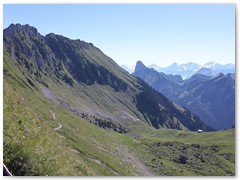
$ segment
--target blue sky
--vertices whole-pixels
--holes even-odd
[[[89,5],[85,4],[73,5],[59,5],[55,4],[39,5],[13,4],[3,6],[3,28],[7,27],[12,23],[28,24],[36,27],[41,34],[45,35],[52,32],[63,35],[72,39],[80,39],[87,42],[91,42],[114,60],[120,65],[124,64],[133,65],[139,60],[143,61],[146,65],[155,64],[163,67],[172,64],[173,62],[186,63],[190,61],[203,64],[210,61],[216,61],[223,64],[230,63],[235,63],[235,4],[178,4],[173,5],[167,4],[141,4],[109,5],[105,4],[97,5]]]

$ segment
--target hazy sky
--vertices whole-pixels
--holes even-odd
[[[3,5],[3,28],[7,27],[12,23],[28,24],[36,27],[41,34],[45,35],[52,32],[58,34],[74,39],[80,39],[87,42],[91,42],[119,64],[134,65],[138,59],[143,61],[145,65],[156,64],[163,67],[172,64],[173,62],[186,63],[190,61],[202,64],[211,61],[216,61],[223,64],[230,63],[235,63],[235,4],[194,4],[190,5],[184,4],[173,5],[167,4],[153,4],[151,5],[141,4],[109,5],[105,4],[99,5],[49,5],[18,5]]]

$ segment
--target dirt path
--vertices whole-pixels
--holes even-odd
[[[62,126],[59,122],[58,125],[60,125],[56,128],[54,128],[54,130],[58,130],[62,128]]]

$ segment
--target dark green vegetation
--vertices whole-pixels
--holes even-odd
[[[187,131],[201,129],[212,130],[194,115],[177,105],[172,103],[163,96],[152,89],[144,82],[131,76],[116,65],[112,60],[91,44],[78,40],[71,40],[62,36],[51,34],[44,37],[37,33],[36,29],[30,26],[12,25],[4,31],[4,54],[3,65],[4,77],[3,81],[4,109],[4,138],[8,144],[4,148],[4,162],[14,175],[100,175],[231,175],[235,174],[234,161],[234,130],[221,132],[213,132],[213,141],[206,140],[205,144],[188,141],[196,133]],[[168,157],[174,152],[170,151],[168,155],[161,156],[158,148],[160,143],[170,142],[175,147],[182,146],[191,147],[191,144],[197,144],[208,147],[200,152],[204,152],[218,159],[222,166],[205,163],[210,168],[214,168],[213,172],[197,171],[189,166],[190,160],[179,157],[172,159]],[[185,133],[189,135],[180,142],[174,135],[180,133]],[[215,144],[221,151],[212,152],[208,149]],[[186,131],[165,130],[161,127],[182,129]],[[183,172],[172,172],[172,168],[182,168]],[[229,139],[220,140],[225,133],[229,133]],[[193,161],[195,156],[187,151]],[[212,133],[197,134],[201,136],[207,135]],[[229,149],[224,148],[224,141]],[[188,154],[178,154],[184,156]],[[222,170],[223,166],[227,170]]]
[[[136,66],[135,72],[132,74],[137,77],[141,78],[156,90],[163,94],[174,102],[190,110],[198,115],[202,121],[214,128],[220,130],[232,128],[235,124],[235,74],[229,74],[225,75],[221,73],[213,77],[207,76],[200,74],[195,74],[190,79],[182,80],[179,76],[167,75],[146,67],[139,61]]]

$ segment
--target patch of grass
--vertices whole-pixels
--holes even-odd
[[[152,162],[157,167],[156,171],[160,173],[164,171],[166,175],[183,175],[225,176],[230,176],[235,175],[235,133],[234,129],[226,130],[227,131],[209,132],[197,133],[193,132],[181,131],[165,129],[160,129],[149,134],[147,137],[143,138],[142,142],[146,144],[151,152],[156,156]],[[172,165],[169,171],[168,166],[169,162]],[[174,169],[174,174],[170,170]],[[160,162],[160,168],[158,166]]]

